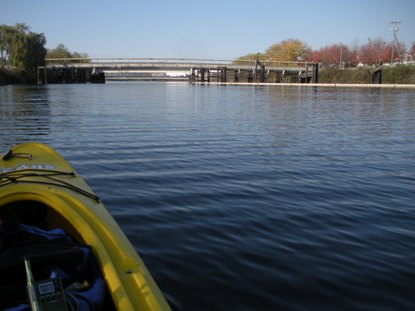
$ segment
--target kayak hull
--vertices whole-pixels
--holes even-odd
[[[170,310],[169,306],[146,267],[134,248],[113,218],[86,183],[60,155],[50,147],[39,143],[31,142],[15,146],[11,149],[12,155],[4,154],[0,160],[0,208],[15,202],[35,202],[47,206],[46,222],[50,228],[60,227],[79,242],[90,246],[96,258],[115,306],[117,310]],[[42,177],[47,172],[61,172],[66,174],[50,174],[54,177]]]

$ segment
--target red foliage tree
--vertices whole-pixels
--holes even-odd
[[[333,65],[350,66],[351,57],[352,53],[349,48],[345,45],[341,43],[337,44],[334,44],[320,48],[319,50],[313,52],[312,59],[313,62],[317,62],[322,63],[326,65]]]
[[[377,64],[390,61],[391,49],[390,44],[384,42],[381,38],[373,39],[369,38],[367,43],[361,46],[359,50],[359,61],[364,64],[369,65]]]

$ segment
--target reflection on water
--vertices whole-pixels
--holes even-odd
[[[42,139],[38,136],[48,136],[50,129],[50,108],[49,104],[48,88],[44,87],[30,86],[4,86],[0,88],[0,131],[7,134],[2,137],[2,144],[9,145],[30,140],[37,140]]]
[[[103,85],[64,85],[0,87],[0,144],[3,149],[11,144],[34,139],[50,144],[65,156],[91,186],[117,220],[143,258],[162,290],[169,293],[188,310],[415,310],[415,209],[415,95],[414,91],[352,89],[192,86],[187,84],[149,83],[115,83]]]

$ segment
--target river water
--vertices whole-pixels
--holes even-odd
[[[0,146],[2,151],[12,144],[28,141],[38,141],[50,144],[67,159],[92,187],[121,226],[143,259],[161,289],[185,310],[415,310],[415,92],[410,90],[229,86],[195,86],[177,83],[111,83],[102,85],[0,86]]]

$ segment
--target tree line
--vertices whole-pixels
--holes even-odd
[[[397,44],[386,42],[380,38],[370,39],[365,43],[360,45],[356,43],[349,45],[340,42],[314,50],[306,43],[298,39],[288,39],[272,45],[263,52],[249,54],[239,57],[235,62],[248,60],[269,61],[307,61],[320,63],[327,66],[354,67],[361,65],[372,65],[415,60],[415,41],[409,49],[402,41]],[[10,69],[21,72],[30,81],[36,81],[38,66],[45,66],[45,58],[89,58],[86,53],[71,52],[61,43],[54,49],[45,49],[46,39],[44,34],[32,32],[27,24],[19,23],[13,26],[5,25],[0,25],[0,69]]]
[[[306,61],[320,63],[327,66],[331,66],[335,65],[349,68],[364,65],[376,65],[397,62],[406,62],[415,60],[415,41],[409,49],[400,41],[397,45],[390,42],[386,42],[380,38],[374,39],[369,38],[366,43],[359,45],[356,43],[349,45],[340,42],[322,47],[316,50],[312,50],[310,46],[298,39],[288,39],[272,45],[264,52],[252,53],[239,57],[237,61],[255,60],[264,61],[285,61],[289,62]]]
[[[45,66],[45,58],[86,58],[89,56],[85,53],[71,52],[62,44],[60,44],[54,49],[47,50],[45,47],[46,41],[44,33],[37,33],[30,31],[29,26],[23,23],[18,23],[13,26],[7,25],[0,25],[0,66],[3,70],[7,69],[17,71],[30,82],[36,81],[38,66]]]

